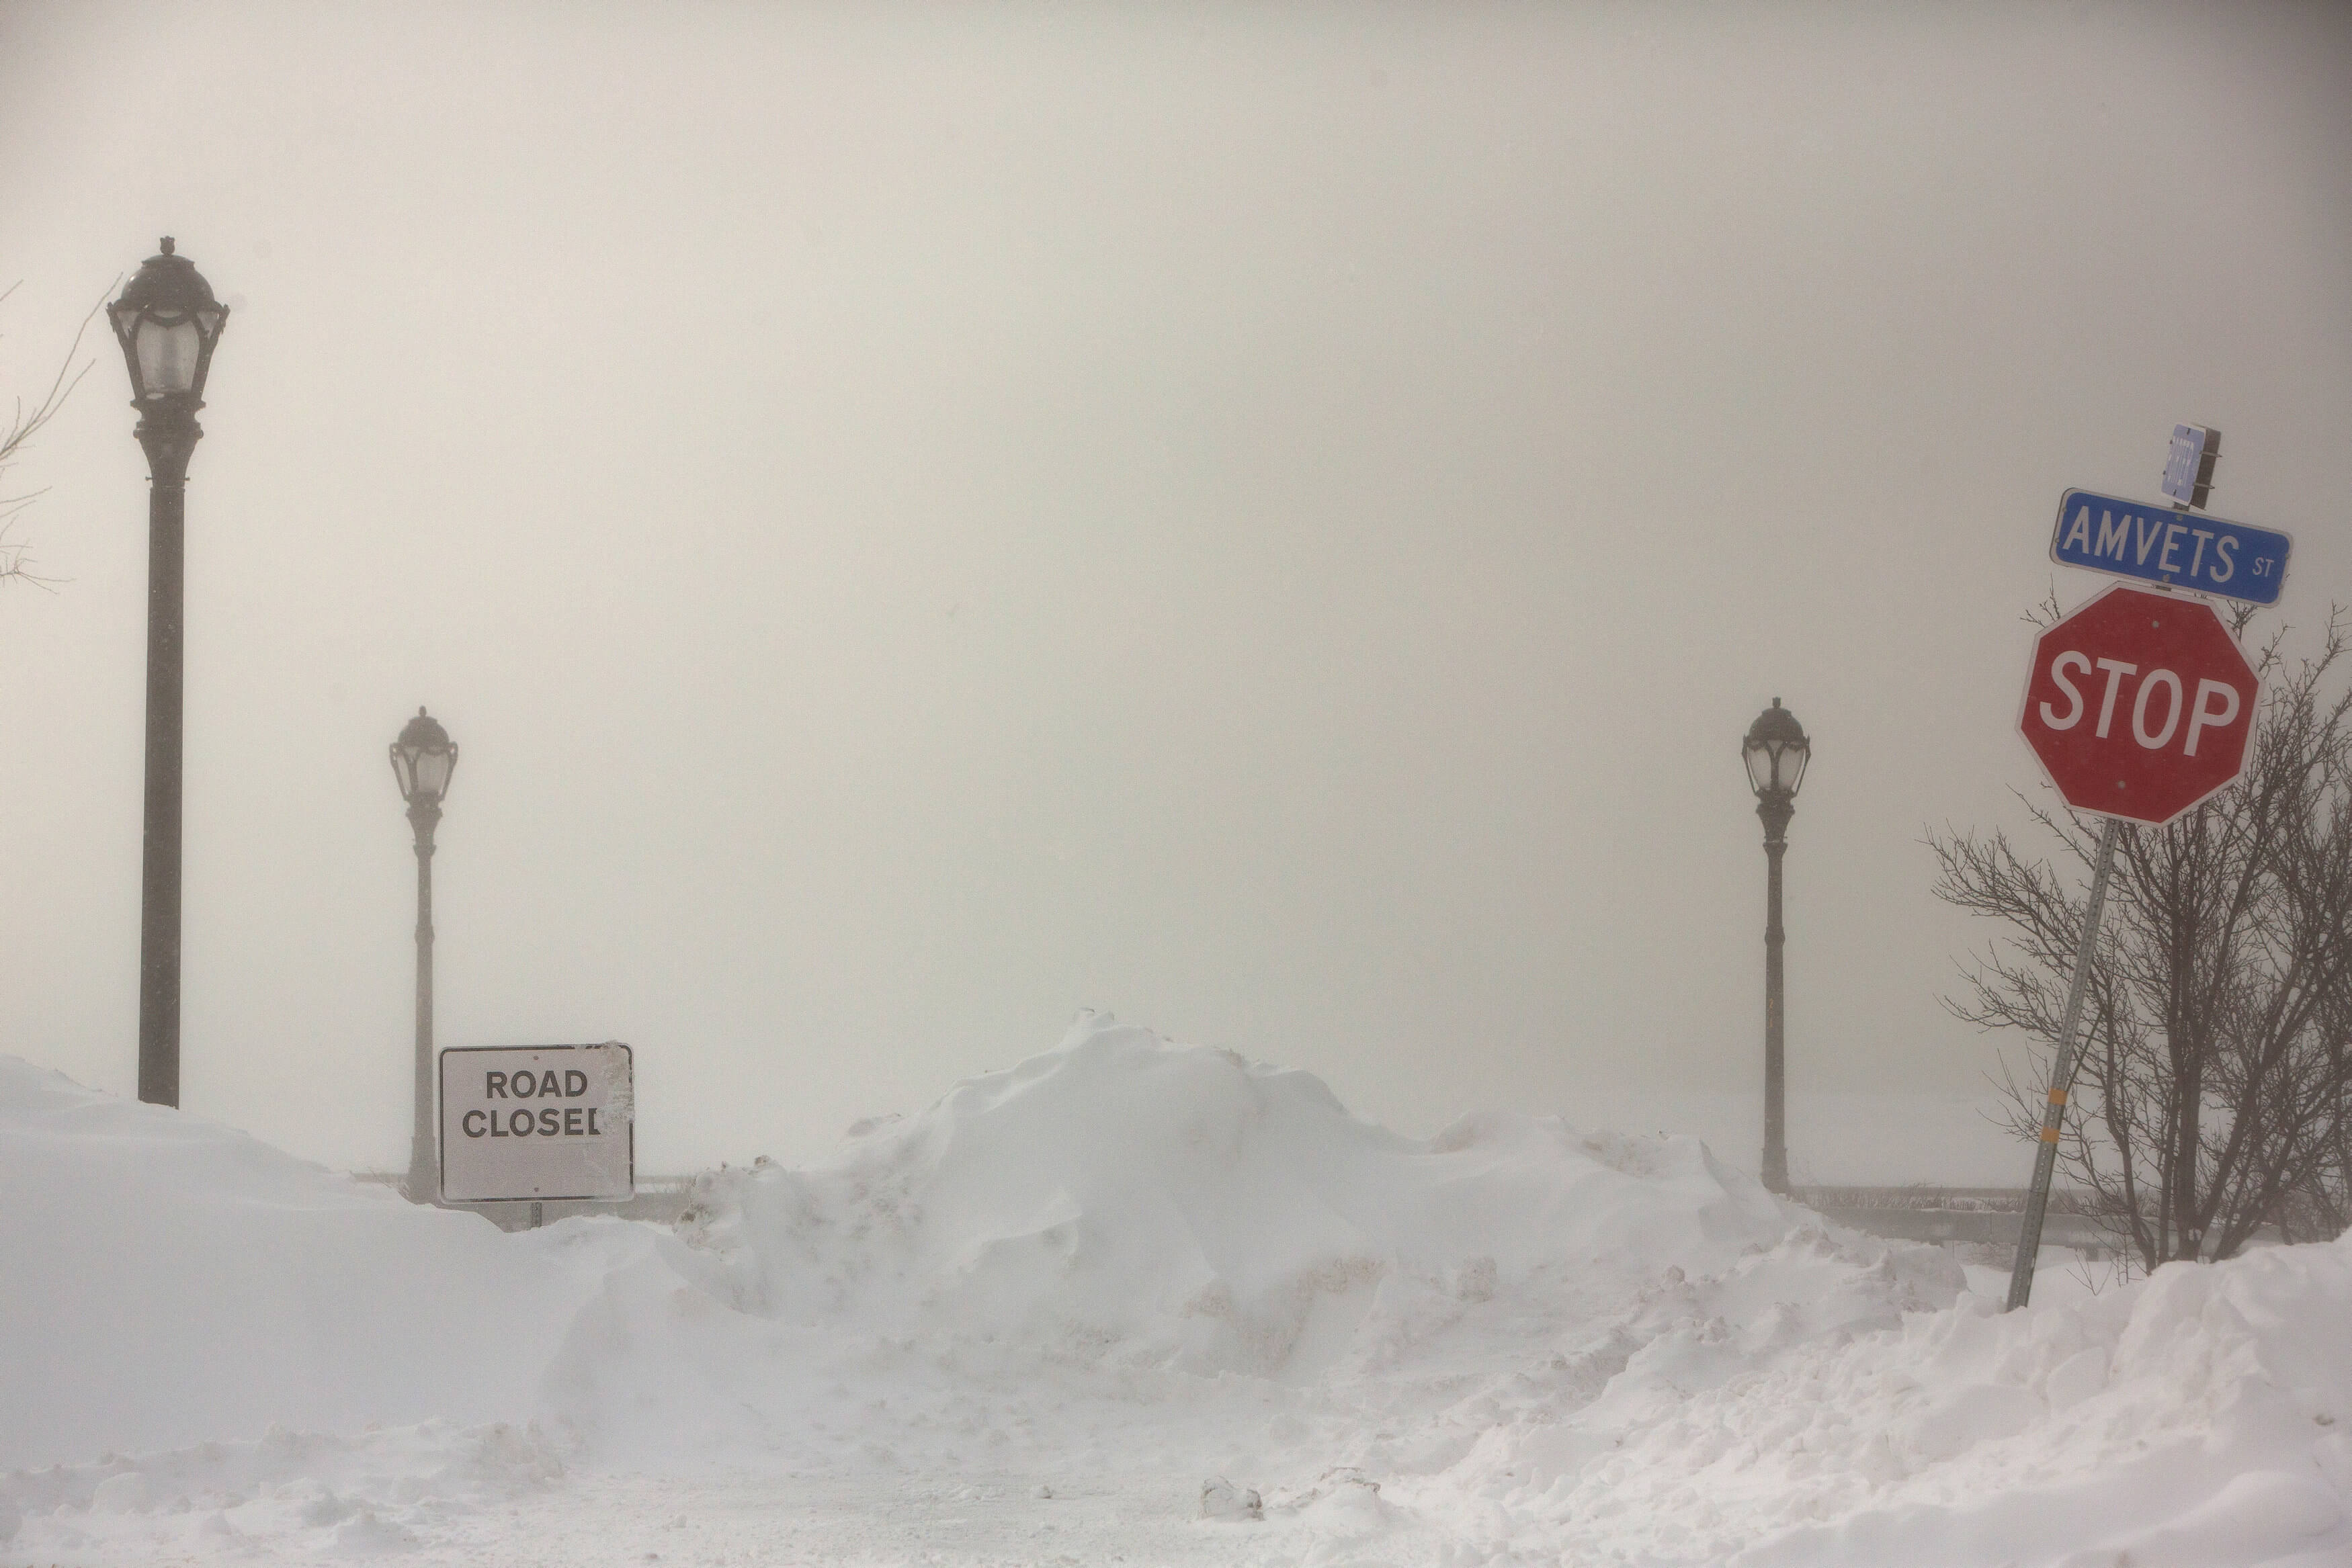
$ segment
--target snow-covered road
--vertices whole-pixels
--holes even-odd
[[[1415,1141],[1353,1119],[1316,1079],[1089,1017],[1053,1051],[959,1086],[921,1114],[863,1124],[831,1164],[713,1172],[676,1230],[596,1218],[509,1237],[471,1215],[422,1210],[193,1117],[114,1100],[0,1058],[0,1563],[310,1562],[386,1555],[421,1563],[1297,1563],[1913,1564],[2317,1568],[2352,1563],[2352,1245],[2287,1248],[2101,1291],[2053,1273],[2029,1312],[1997,1312],[1998,1278],[1972,1279],[1937,1249],[1843,1233],[1778,1201],[1689,1138],[1586,1134],[1548,1118],[1486,1113]]]

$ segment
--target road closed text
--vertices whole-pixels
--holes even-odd
[[[543,1103],[534,1108],[469,1110],[460,1118],[460,1130],[468,1137],[603,1136],[597,1119],[599,1106],[569,1105],[559,1107]],[[576,1099],[589,1092],[588,1074],[577,1070],[489,1071],[484,1073],[484,1099]]]
[[[467,1137],[601,1136],[602,1131],[597,1124],[598,1108],[572,1106],[559,1110],[543,1106],[535,1111],[519,1108],[510,1112],[469,1110],[460,1119],[461,1130]]]

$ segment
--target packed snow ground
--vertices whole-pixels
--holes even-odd
[[[1942,1251],[1828,1228],[1683,1137],[1585,1134],[1551,1119],[1487,1113],[1417,1141],[1354,1120],[1317,1080],[1089,1017],[1052,1052],[961,1085],[921,1115],[862,1124],[831,1164],[716,1172],[677,1232],[600,1218],[508,1236],[471,1215],[424,1210],[195,1118],[96,1093],[9,1058],[0,1072],[0,1563],[307,1562],[385,1555],[422,1563],[2065,1564],[2076,1568],[2352,1564],[2352,1244],[2286,1248],[2095,1294],[2047,1271],[2034,1309],[2004,1316]]]

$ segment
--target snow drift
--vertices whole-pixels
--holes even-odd
[[[1645,1418],[1601,1423],[1618,1440],[1603,1461],[1572,1469],[1537,1463],[1522,1445],[1510,1462],[1460,1479],[1522,1500],[1533,1512],[1589,1540],[1596,1527],[1664,1559],[1780,1564],[1845,1563],[1966,1564],[2063,1560],[2077,1568],[2352,1563],[2352,1532],[2343,1529],[2352,1477],[2352,1340],[2342,1330],[2352,1303],[2352,1238],[2331,1244],[2261,1251],[2222,1265],[2170,1264],[2130,1290],[2003,1314],[1990,1297],[1968,1296],[1955,1311],[1907,1317],[1899,1332],[1808,1345],[1768,1370]]]

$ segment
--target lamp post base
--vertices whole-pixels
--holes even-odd
[[[413,1146],[405,1193],[412,1202],[438,1207],[440,1202],[437,1164],[433,1148],[425,1146]]]

